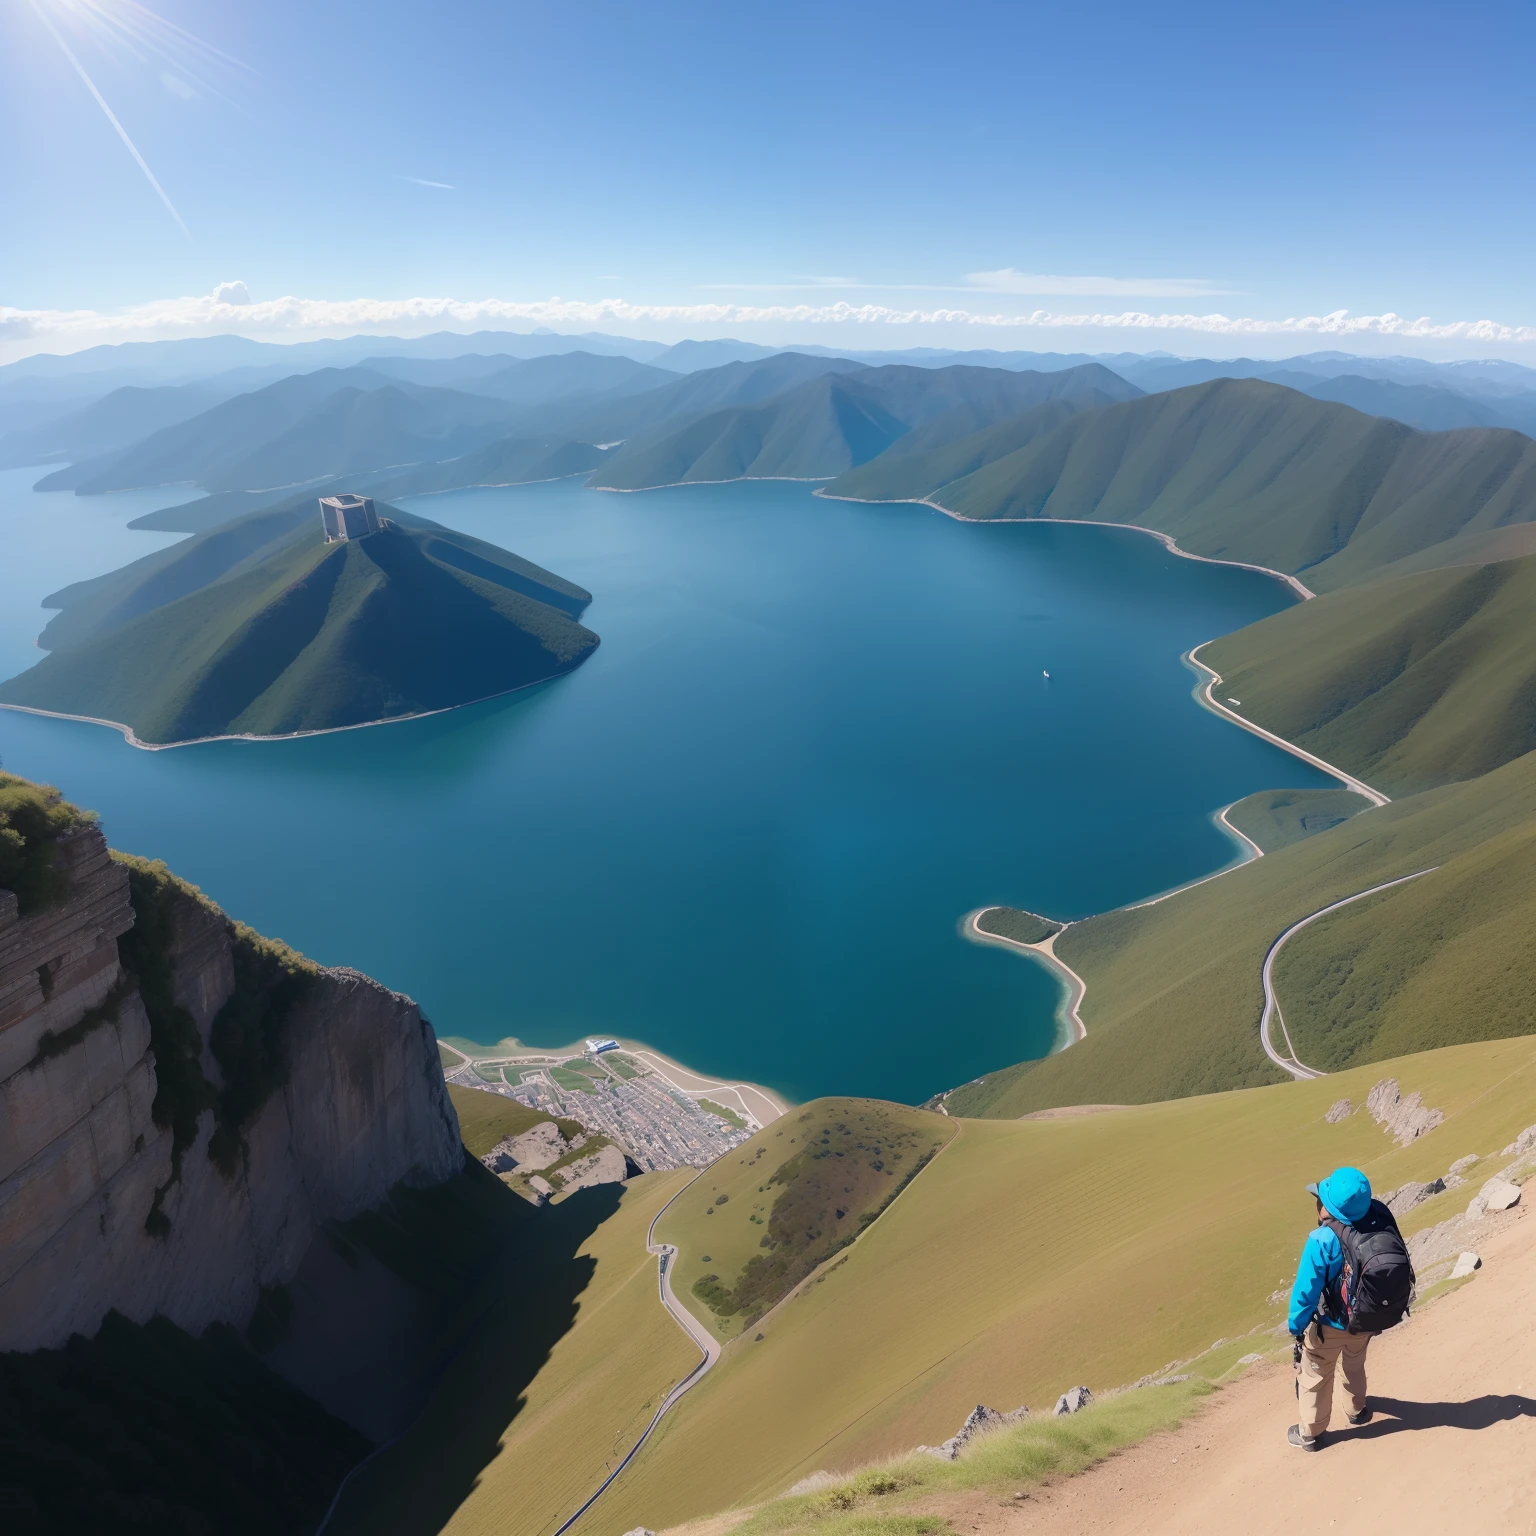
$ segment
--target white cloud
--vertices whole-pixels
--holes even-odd
[[[290,296],[253,302],[243,283],[231,282],[208,295],[161,300],[110,313],[87,310],[30,310],[0,307],[0,343],[10,358],[42,351],[71,351],[100,343],[235,333],[271,341],[360,333],[422,334],[427,330],[526,327],[621,329],[633,325],[711,326],[959,327],[1004,333],[987,339],[1018,345],[1018,332],[1082,329],[1121,332],[1121,342],[1170,333],[1234,337],[1297,336],[1338,340],[1368,336],[1420,341],[1488,343],[1536,343],[1536,326],[1513,326],[1490,320],[1437,322],[1393,314],[1357,315],[1341,310],[1324,315],[1269,319],[1183,312],[1154,314],[1142,311],[986,313],[963,308],[905,309],[876,304],[636,304],[623,299],[518,301],[492,298],[466,301],[440,297],[325,300]]]
[[[1219,286],[1206,279],[1180,278],[1116,278],[1087,275],[1051,275],[1026,273],[1009,268],[967,274],[967,282],[977,291],[1037,296],[1086,296],[1184,298],[1232,294],[1233,290]]]
[[[424,187],[445,190],[456,190],[453,185],[439,181],[426,179],[409,175],[399,174],[398,179]]]

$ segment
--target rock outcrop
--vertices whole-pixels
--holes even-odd
[[[500,1174],[520,1167],[530,1171],[542,1170],[563,1156],[570,1148],[553,1119],[541,1122],[518,1135],[505,1137],[480,1160],[490,1171]]]
[[[1410,1182],[1384,1198],[1384,1202],[1393,1213],[1394,1217],[1400,1218],[1419,1204],[1446,1190],[1448,1186],[1444,1177],[1428,1182]]]
[[[1475,1217],[1488,1212],[1499,1212],[1511,1209],[1519,1203],[1521,1198],[1521,1187],[1508,1179],[1497,1176],[1487,1181],[1469,1206],[1467,1215]]]
[[[1080,1411],[1092,1401],[1092,1392],[1084,1386],[1075,1386],[1060,1396],[1052,1413],[1057,1416],[1069,1415]]]
[[[1029,1410],[1023,1406],[1008,1412],[1003,1412],[978,1404],[968,1416],[956,1434],[939,1446],[918,1446],[916,1452],[947,1460],[957,1460],[965,1447],[979,1437],[1028,1418]]]
[[[1418,1091],[1403,1096],[1398,1080],[1390,1078],[1379,1081],[1368,1094],[1366,1105],[1369,1113],[1400,1146],[1405,1146],[1438,1126],[1445,1118],[1442,1110],[1425,1106]]]
[[[196,1334],[217,1320],[243,1324],[253,1314],[261,1289],[292,1277],[321,1224],[375,1208],[396,1183],[437,1184],[461,1170],[463,1153],[431,1029],[414,1003],[354,971],[311,968],[301,995],[284,1017],[271,1081],[235,1121],[226,1107],[218,1162],[209,1153],[228,1088],[211,1045],[215,1021],[237,998],[237,945],[251,942],[217,908],[168,876],[164,884],[164,983],[178,1020],[190,1020],[182,1057],[157,1063],[145,981],[124,970],[117,943],[135,924],[128,868],[111,858],[99,829],[85,825],[61,839],[56,860],[70,881],[66,900],[23,917],[11,892],[0,889],[0,1351],[58,1346],[73,1333],[93,1334],[109,1309],[141,1322],[160,1314]]]

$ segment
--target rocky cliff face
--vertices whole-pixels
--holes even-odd
[[[214,1045],[240,1027],[251,1033],[252,1003],[237,975],[252,939],[188,887],[160,880],[155,955],[160,992],[124,970],[117,944],[136,924],[128,869],[110,858],[100,831],[88,825],[63,838],[57,855],[71,882],[66,901],[22,917],[14,893],[0,888],[0,1351],[56,1346],[74,1332],[92,1334],[111,1308],[138,1322],[162,1314],[195,1334],[216,1320],[242,1324],[253,1314],[261,1287],[289,1280],[321,1224],[376,1207],[394,1184],[436,1184],[461,1171],[463,1155],[456,1118],[446,1094],[433,1031],[412,1001],[353,971],[307,968],[275,1028],[271,1006],[260,1019],[270,1060],[258,1090],[230,1081]],[[175,1088],[151,1041],[168,1012],[190,1029]]]

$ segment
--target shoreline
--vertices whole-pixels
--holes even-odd
[[[756,1083],[719,1078],[699,1072],[648,1045],[621,1037],[616,1037],[622,1052],[641,1060],[649,1070],[679,1092],[691,1098],[713,1097],[719,1100],[734,1100],[741,1113],[760,1129],[788,1113],[796,1106],[777,1092]],[[480,1062],[496,1065],[508,1065],[523,1061],[543,1063],[551,1058],[574,1058],[587,1055],[581,1044],[536,1049],[510,1036],[488,1047],[468,1040],[471,1051],[453,1041],[467,1037],[452,1037],[440,1040],[450,1050],[465,1058],[464,1065]]]
[[[139,739],[130,725],[104,718],[80,715],[0,701],[0,709],[43,717],[103,726],[119,732],[130,746],[150,753],[221,742],[267,743],[291,741],[398,724],[429,718],[508,696],[552,682],[577,670],[582,663],[542,678],[488,695],[435,709],[344,725],[277,734],[230,733],[165,743],[150,743]],[[598,648],[596,644],[583,656],[582,661]]]
[[[1343,770],[1236,713],[1214,698],[1213,687],[1222,681],[1221,675],[1200,659],[1198,653],[1221,637],[1214,637],[1195,646],[1181,658],[1198,675],[1205,673],[1206,681],[1196,686],[1195,695],[1198,701],[1215,713],[1339,780],[1342,786],[1368,800],[1374,808],[1391,803],[1390,798]]]
[[[1304,601],[1317,596],[1294,575],[1255,563],[1200,555],[1181,548],[1173,537],[1159,530],[1142,525],[1095,519],[1034,517],[1016,518],[969,518],[948,508],[930,497],[872,499],[847,496],[830,495],[823,490],[812,493],[823,498],[865,505],[922,505],[938,511],[954,520],[971,525],[1047,523],[1061,525],[1082,525],[1127,529],[1154,537],[1171,553],[1181,558],[1200,562],[1232,566],[1265,574],[1289,586]]]
[[[1078,1009],[1086,993],[1086,982],[1054,952],[1055,941],[1072,925],[1067,922],[1046,939],[1033,945],[992,933],[978,927],[980,917],[998,908],[996,903],[973,910],[966,915],[961,924],[962,935],[972,942],[1015,950],[1035,958],[1066,984],[1066,995],[1059,1000],[1056,1015],[1058,1038],[1048,1054],[1054,1055],[1085,1039],[1088,1031]]]
[[[820,484],[835,479],[836,475],[808,477],[780,476],[738,476],[715,480],[666,482],[652,486],[630,487],[616,487],[597,485],[588,482],[584,488],[615,494],[637,494],[660,489],[745,483],[762,483],[767,482],[809,484]]]
[[[1056,942],[1074,923],[1064,922],[1055,934],[1037,944],[1028,944],[981,930],[976,924],[981,915],[996,908],[997,904],[972,910],[962,921],[961,934],[973,942],[1007,947],[1037,959],[1067,986],[1066,995],[1058,1005],[1058,1028],[1066,1034],[1048,1054],[1055,1054],[1086,1038],[1087,1029],[1079,1010],[1087,992],[1087,982],[1053,951]],[[1203,707],[1336,778],[1343,788],[1367,801],[1367,810],[1390,804],[1390,798],[1345,771],[1235,713],[1215,699],[1212,689],[1223,680],[1219,673],[1199,659],[1198,652],[1215,640],[1200,642],[1180,658],[1197,675],[1192,694]],[[1213,821],[1234,839],[1239,857],[1224,867],[1149,898],[1091,915],[1101,916],[1144,909],[1223,877],[1266,856],[1263,847],[1233,824],[1227,814],[1240,802],[1234,801],[1214,812]]]

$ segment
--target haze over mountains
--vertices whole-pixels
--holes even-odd
[[[65,463],[41,484],[85,493],[184,482],[210,489],[274,489],[340,474],[403,475],[374,482],[392,494],[587,473],[617,447],[602,479],[618,488],[741,475],[831,476],[884,456],[934,450],[1058,398],[1079,407],[1226,378],[1260,379],[1429,432],[1481,426],[1536,430],[1536,371],[1499,361],[1443,364],[1320,353],[1284,360],[1182,360],[1159,354],[1105,356],[984,351],[837,352],[820,345],[780,350],[732,340],[659,344],[603,335],[489,332],[411,339],[356,337],[279,346],[232,337],[102,347],[62,357],[40,356],[0,368],[0,465]],[[932,377],[958,369],[989,374],[1076,374],[1069,387],[997,399],[969,421],[938,406],[949,387]],[[822,386],[824,402],[785,399],[766,415],[706,421],[713,413],[758,407],[816,378],[893,369],[907,370],[868,390]],[[1016,449],[1062,419],[1059,409],[1001,434]],[[899,493],[883,468],[846,491],[875,497]],[[995,446],[972,444],[973,470],[997,455]],[[1105,400],[1088,399],[1083,368],[1092,368]],[[787,433],[805,440],[789,450]]]

